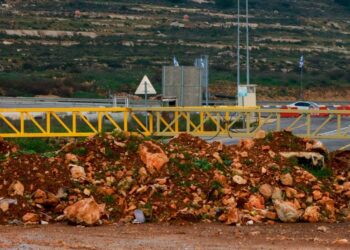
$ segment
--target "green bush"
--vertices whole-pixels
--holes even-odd
[[[59,149],[59,146],[49,142],[47,139],[35,138],[20,138],[18,139],[13,139],[14,143],[18,145],[20,147],[20,151],[23,153],[30,153],[28,154],[35,153],[45,153],[57,150]]]

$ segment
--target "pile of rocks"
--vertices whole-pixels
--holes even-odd
[[[227,224],[243,224],[287,222],[332,222],[350,220],[349,202],[350,194],[350,164],[342,162],[350,155],[345,153],[330,155],[319,142],[295,137],[289,132],[267,133],[260,131],[254,140],[248,139],[243,140],[237,145],[226,146],[219,142],[209,143],[199,138],[184,134],[174,138],[165,144],[138,136],[119,133],[97,136],[81,141],[69,143],[53,154],[22,154],[18,147],[4,141],[0,141],[0,223],[39,223],[44,224],[64,221],[88,225],[118,222],[154,222],[186,220],[191,221],[220,221]]]

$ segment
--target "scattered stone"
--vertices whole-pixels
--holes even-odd
[[[43,205],[50,206],[56,206],[60,201],[60,199],[55,195],[53,193],[47,192],[47,198]]]
[[[338,239],[334,241],[333,240],[332,244],[341,245],[348,245],[349,243],[350,242],[346,239]]]
[[[46,201],[47,197],[46,193],[42,190],[41,189],[37,189],[34,194],[33,196],[34,198],[34,202],[39,204],[43,204]]]
[[[316,201],[321,199],[323,195],[321,192],[322,191],[316,190],[312,192],[313,197],[314,201],[315,199]]]
[[[276,157],[276,153],[274,151],[270,150],[268,152],[269,156],[273,159]]]
[[[68,195],[63,188],[59,188],[58,192],[57,192],[56,196],[58,199],[65,198],[68,196]]]
[[[82,167],[77,165],[71,164],[69,165],[72,178],[72,179],[79,180],[84,180],[86,177],[85,169]]]
[[[241,141],[240,139],[239,146],[242,148],[247,150],[251,150],[254,147],[255,143],[252,139],[242,139]]]
[[[273,191],[273,187],[270,185],[268,184],[264,184],[260,186],[259,191],[264,197],[264,198],[268,199],[272,197]]]
[[[35,203],[48,206],[53,206],[57,205],[60,201],[59,198],[55,197],[57,196],[49,192],[47,193],[40,189],[37,189],[34,194],[33,196],[34,200]]]
[[[23,196],[24,192],[24,188],[23,184],[19,181],[13,181],[8,190],[9,195],[11,196],[20,195],[18,196]]]
[[[90,196],[91,192],[89,189],[85,188],[83,191],[84,194],[88,196]]]
[[[316,150],[322,150],[323,152],[327,152],[327,150],[322,142],[320,141],[315,140],[315,141],[310,142],[306,143],[306,145],[305,146],[307,151]]]
[[[100,219],[101,215],[105,213],[105,204],[97,204],[94,199],[95,198],[87,198],[79,201],[70,206],[69,206],[64,210],[64,214],[67,219],[72,222],[79,224],[93,225],[97,223]]]
[[[240,156],[243,158],[247,158],[248,156],[248,152],[244,151],[240,153]]]
[[[258,130],[254,136],[254,139],[264,139],[266,136],[266,131],[262,130],[259,130],[259,132]]]
[[[292,186],[293,184],[293,178],[290,173],[285,174],[281,175],[280,179],[282,184],[286,186]]]
[[[236,224],[240,222],[240,216],[239,211],[235,206],[231,206],[228,211],[227,213],[227,217],[226,224],[232,225],[230,224]]]
[[[65,158],[66,162],[71,163],[78,163],[79,160],[78,160],[77,156],[71,153],[67,153],[65,156]]]
[[[5,201],[0,201],[0,208],[3,212],[7,212],[9,208],[9,203]]]
[[[26,213],[22,218],[22,219],[25,224],[38,224],[40,220],[40,216],[38,214],[32,213]]]
[[[325,162],[324,157],[322,154],[315,152],[280,152],[280,155],[285,158],[299,158],[307,160],[310,160],[313,165],[316,166],[320,166],[324,167],[325,166]]]
[[[320,207],[316,206],[310,206],[308,207],[307,207],[304,213],[303,218],[304,220],[312,223],[319,222],[321,214],[320,213]]]
[[[218,162],[222,164],[223,162],[222,158],[221,158],[219,153],[218,152],[214,152],[213,155],[213,156]]]
[[[298,195],[298,191],[296,189],[289,187],[288,187],[285,189],[286,197],[290,199],[294,198]]]
[[[235,183],[241,185],[245,185],[247,182],[247,180],[242,177],[238,175],[234,175],[236,176],[232,176],[234,177],[232,178]]]
[[[272,200],[283,200],[283,194],[281,189],[277,187],[274,187],[272,195]]]
[[[265,201],[263,197],[259,195],[251,195],[249,198],[248,202],[245,205],[246,208],[250,210],[257,209],[265,209]]]
[[[276,220],[277,218],[277,213],[271,211],[267,211],[265,215],[265,217],[271,220]]]
[[[254,221],[252,220],[248,220],[250,221],[247,221],[246,225],[253,225],[254,223]]]
[[[282,222],[296,222],[299,218],[299,214],[296,208],[289,202],[288,202],[277,200],[274,201],[274,206],[276,210],[278,217]]]
[[[169,160],[169,159],[160,146],[150,141],[146,141],[148,142],[145,142],[139,146],[139,154],[142,161],[146,164],[146,167],[151,173],[155,171],[153,170],[159,171]]]
[[[317,230],[323,232],[327,232],[328,231],[328,227],[324,226],[321,226],[317,227]]]

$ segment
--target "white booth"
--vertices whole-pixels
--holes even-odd
[[[238,89],[238,106],[249,107],[255,107],[257,106],[256,91],[256,86],[258,85],[240,85]]]

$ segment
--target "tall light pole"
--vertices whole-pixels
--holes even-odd
[[[250,64],[249,41],[249,16],[248,18],[249,11],[248,0],[246,0],[246,58],[247,56],[246,61],[246,81],[248,86],[250,83]]]
[[[240,0],[237,0],[238,4],[237,9],[238,7],[237,14],[237,106],[238,104],[239,96],[238,89],[239,91],[240,81]]]

